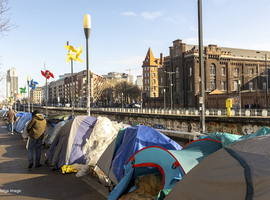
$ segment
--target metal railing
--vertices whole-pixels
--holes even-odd
[[[191,108],[167,109],[144,108],[143,109],[139,108],[91,108],[91,110],[96,111],[113,112],[128,113],[132,113],[153,114],[171,115],[190,116],[199,116],[201,111],[195,108]],[[231,109],[231,116],[246,117],[269,117],[270,115],[270,114],[269,110],[263,109]],[[205,109],[205,116],[220,116],[224,117],[227,116],[227,109]]]

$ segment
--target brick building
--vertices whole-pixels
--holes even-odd
[[[76,73],[73,74],[73,78],[74,94],[74,98],[75,105],[82,106],[86,106],[87,100],[87,79],[86,70],[83,70],[83,71]],[[101,85],[104,83],[106,79],[104,77],[90,71],[90,76],[89,74],[90,82],[90,100],[92,104],[96,101],[97,97],[99,94],[101,89]],[[72,82],[72,78],[71,76],[67,76],[64,80],[65,94],[65,104],[68,103],[72,104],[71,103],[71,96]]]
[[[211,108],[221,107],[225,109],[225,103],[223,107],[223,100],[228,98],[231,96],[239,96],[239,86],[240,88],[241,98],[242,102],[241,107],[243,108],[246,103],[257,102],[264,108],[266,105],[266,98],[265,94],[266,88],[265,54],[270,52],[252,50],[221,47],[211,44],[204,47],[203,62],[204,60],[206,103],[206,107]],[[199,55],[198,46],[182,43],[182,39],[173,41],[173,46],[169,47],[169,56],[164,57],[164,64],[158,69],[159,85],[159,92],[157,96],[149,98],[144,98],[145,107],[163,107],[165,101],[168,108],[172,102],[173,108],[182,107],[194,107],[198,108],[199,106],[198,100],[200,95],[200,80]],[[218,99],[216,94],[211,92],[217,89],[221,91]],[[146,71],[143,71],[143,79],[145,76]],[[146,59],[143,63],[143,68],[145,63]],[[165,93],[161,92],[165,89]],[[222,97],[222,103],[220,102]]]

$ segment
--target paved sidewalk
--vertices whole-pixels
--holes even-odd
[[[8,135],[8,130],[6,126],[6,121],[0,120],[0,199],[30,200],[35,199],[66,199],[64,200],[72,199],[105,200],[108,196],[107,188],[103,187],[97,180],[96,178],[91,175],[87,175],[77,178],[74,173],[70,174],[62,175],[60,171],[52,171],[49,167],[44,164],[45,160],[45,156],[44,155],[47,149],[43,147],[41,162],[43,166],[39,168],[28,169],[27,151],[25,147],[26,142],[22,140],[21,134],[15,132],[14,135]]]

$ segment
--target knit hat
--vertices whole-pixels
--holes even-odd
[[[32,113],[32,117],[36,115],[37,114],[42,113],[38,110],[34,110]]]

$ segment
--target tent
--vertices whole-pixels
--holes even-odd
[[[59,122],[51,129],[50,130],[46,135],[44,139],[45,144],[50,145],[52,144],[57,134],[62,127],[63,126],[65,125],[67,121],[61,121]]]
[[[52,144],[45,154],[47,158],[46,163],[50,165],[55,169],[61,168],[64,165],[69,165],[77,163],[78,164],[85,164],[85,160],[82,149],[90,135],[97,120],[96,118],[89,116],[78,116],[73,119],[68,121],[59,131],[56,136]]]
[[[265,135],[263,136],[255,137],[236,142],[221,149],[206,158],[190,171],[182,180],[178,182],[165,199],[166,200],[182,199],[188,200],[190,199],[213,200],[217,199],[222,200],[231,200],[248,199],[259,200],[269,199],[270,195],[270,146],[269,147],[270,139],[270,135]]]
[[[257,137],[257,136],[261,136],[265,135],[270,134],[270,128],[263,126],[263,127],[256,131],[256,132],[246,135],[240,136],[242,135],[238,135],[226,133],[221,133],[217,132],[213,133],[204,133],[204,136],[199,136],[199,138],[208,138],[215,139],[221,141],[222,145],[222,147],[224,147],[236,142],[250,138]]]
[[[15,124],[14,130],[20,133],[21,132],[22,132],[27,122],[31,120],[32,118],[32,114],[30,113],[23,113],[16,123],[16,126]]]
[[[133,186],[136,178],[145,175],[149,174],[162,173],[162,185],[161,189],[172,189],[177,182],[195,166],[201,161],[208,156],[213,153],[222,148],[220,141],[209,139],[201,139],[190,143],[181,150],[168,150],[164,148],[160,147],[154,146],[147,147],[137,152],[131,156],[127,163],[124,167],[124,177],[110,194],[109,199],[110,200],[118,199],[120,195],[130,190]]]
[[[97,165],[109,178],[112,181],[116,184],[120,181],[123,175],[123,168],[126,163],[132,155],[141,149],[150,146],[159,146],[169,150],[179,150],[182,148],[179,144],[172,140],[168,137],[154,129],[150,127],[142,125],[138,125],[134,126],[128,127],[120,132],[116,138],[108,147],[97,162]]]

